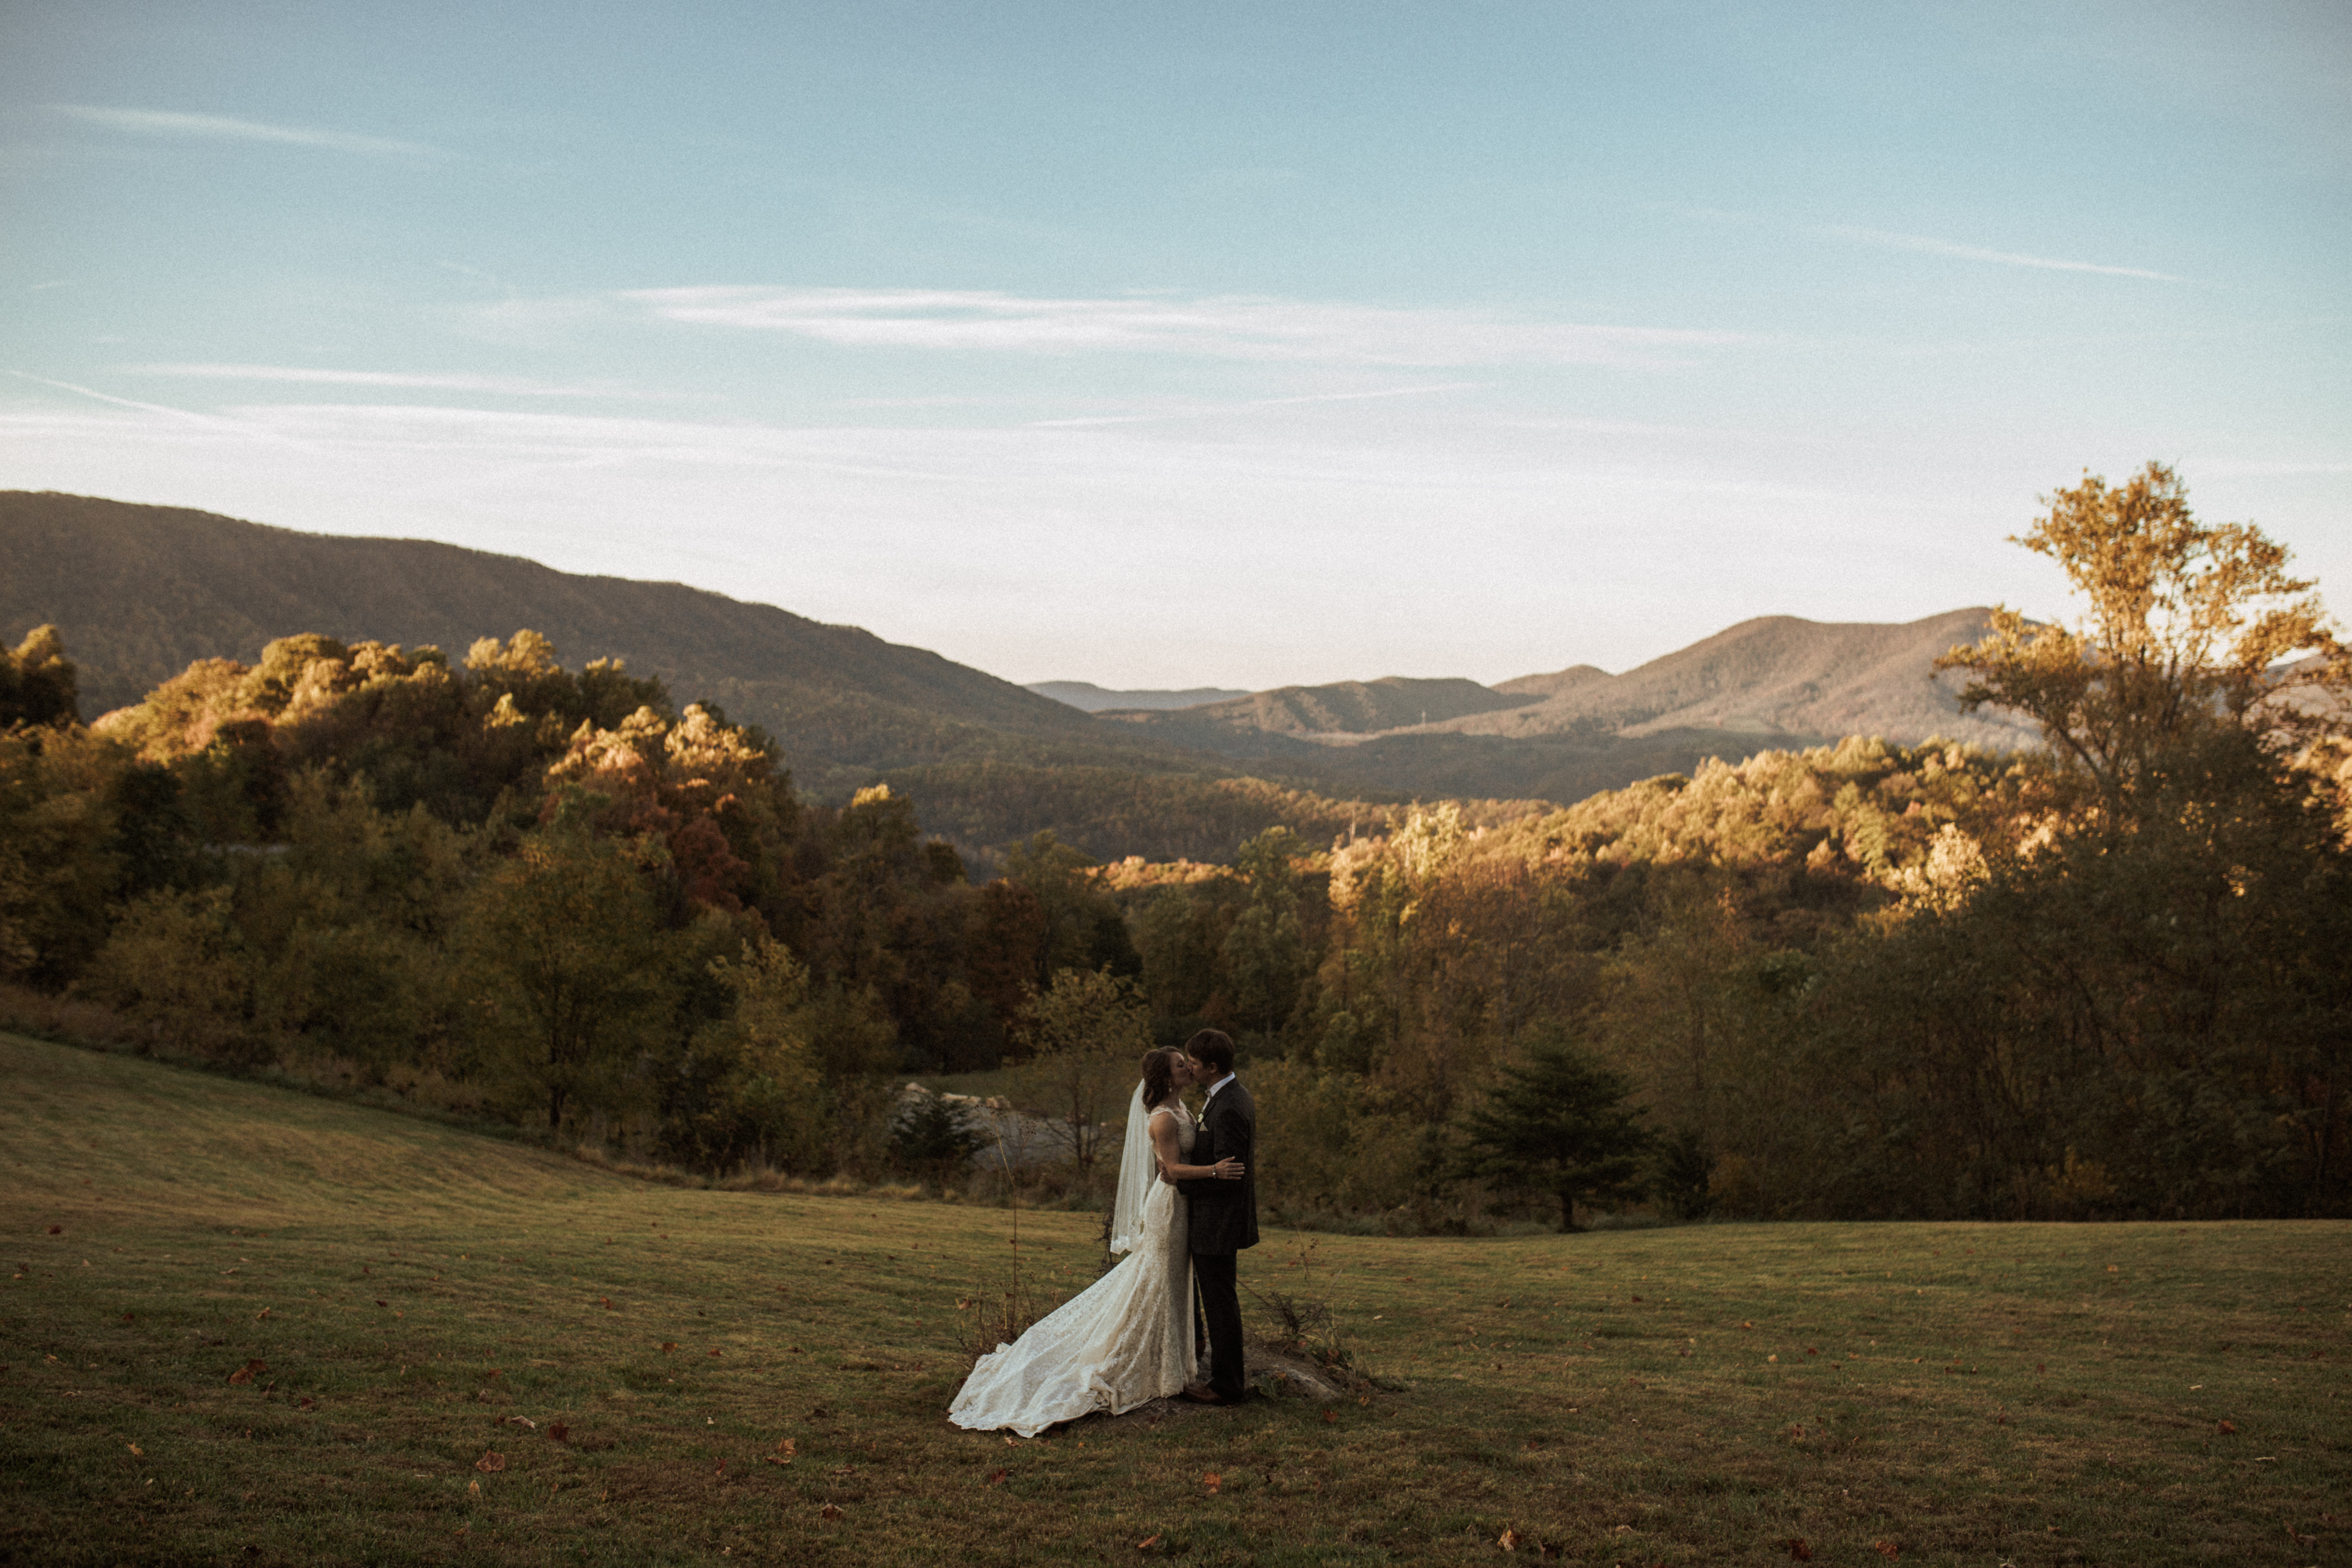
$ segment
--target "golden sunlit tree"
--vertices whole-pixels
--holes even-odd
[[[2057,563],[2086,608],[2077,627],[2032,623],[2014,609],[1998,608],[1986,638],[1944,655],[1937,668],[1967,672],[1961,705],[2008,707],[2038,721],[2055,754],[2084,773],[2110,809],[2164,765],[2165,755],[2218,722],[2253,731],[2273,746],[2297,747],[2342,718],[2341,701],[2352,671],[2311,582],[2289,574],[2290,552],[2251,523],[2207,524],[2194,518],[2182,483],[2170,468],[2153,461],[2120,487],[2086,473],[2080,485],[2055,492],[2030,531],[2014,541]]]

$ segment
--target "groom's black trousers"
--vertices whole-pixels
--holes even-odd
[[[1237,1253],[1194,1253],[1192,1258],[1202,1312],[1206,1321],[1212,1362],[1210,1386],[1219,1396],[1238,1402],[1246,1390],[1242,1321],[1238,1300]]]

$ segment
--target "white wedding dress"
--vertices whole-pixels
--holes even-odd
[[[1097,1411],[1121,1414],[1152,1399],[1175,1394],[1197,1377],[1191,1309],[1192,1281],[1187,1205],[1172,1186],[1157,1179],[1138,1089],[1122,1163],[1120,1205],[1115,1219],[1113,1247],[1128,1254],[1094,1284],[1023,1333],[1017,1342],[982,1356],[949,1409],[951,1423],[974,1431],[1009,1428],[1024,1437]],[[1198,1129],[1180,1100],[1150,1110],[1150,1118],[1174,1117],[1180,1150],[1189,1156]]]

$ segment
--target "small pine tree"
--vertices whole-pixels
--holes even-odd
[[[929,1095],[919,1100],[896,1121],[890,1138],[890,1152],[897,1163],[944,1186],[948,1174],[966,1162],[983,1142],[964,1109],[943,1095]]]
[[[1502,1081],[1465,1123],[1465,1145],[1458,1173],[1514,1190],[1543,1193],[1559,1202],[1561,1231],[1573,1231],[1575,1205],[1637,1200],[1647,1191],[1641,1173],[1654,1137],[1639,1121],[1644,1111],[1623,1104],[1633,1087],[1625,1076],[1595,1064],[1564,1043],[1537,1047],[1524,1065],[1507,1068]]]

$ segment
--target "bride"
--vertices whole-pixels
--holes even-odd
[[[1240,1179],[1242,1163],[1228,1158],[1211,1167],[1184,1164],[1198,1131],[1180,1095],[1196,1078],[1182,1051],[1159,1048],[1143,1057],[1141,1082],[1131,1099],[1113,1217],[1111,1249],[1128,1254],[1096,1283],[1027,1330],[1016,1342],[982,1356],[950,1407],[950,1422],[971,1430],[1009,1428],[1024,1436],[1098,1410],[1119,1414],[1158,1397],[1176,1394],[1195,1379],[1188,1208],[1171,1183],[1194,1178]]]

